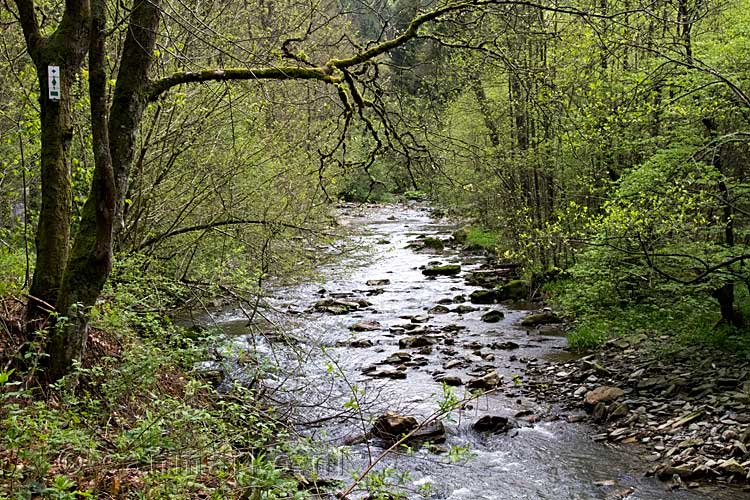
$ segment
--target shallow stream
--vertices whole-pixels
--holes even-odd
[[[284,387],[274,395],[280,401],[298,401],[297,417],[309,423],[300,429],[311,441],[310,450],[322,458],[316,469],[320,477],[348,480],[382,452],[375,441],[354,443],[371,427],[374,418],[389,410],[423,419],[432,414],[446,398],[436,378],[441,372],[468,380],[492,368],[504,377],[500,391],[474,400],[444,419],[447,439],[440,454],[423,448],[409,453],[388,454],[374,469],[390,479],[408,470],[408,477],[401,477],[401,488],[412,498],[451,499],[725,499],[750,498],[742,492],[706,488],[670,490],[670,485],[644,475],[651,465],[634,445],[617,446],[593,441],[594,428],[555,417],[556,409],[524,396],[524,366],[566,355],[564,337],[519,327],[519,322],[530,311],[502,306],[478,306],[478,311],[463,313],[427,314],[440,300],[469,295],[476,287],[465,284],[463,275],[485,262],[483,258],[469,256],[448,248],[442,252],[414,250],[406,246],[422,234],[446,239],[454,228],[447,222],[433,219],[426,207],[404,206],[341,208],[339,221],[355,229],[359,250],[324,272],[327,277],[323,282],[274,289],[268,300],[276,313],[269,312],[275,322],[281,322],[295,349],[283,347],[283,343],[248,334],[247,319],[240,310],[226,310],[212,319],[223,327],[235,349],[255,349],[276,357],[284,368],[275,379],[265,381],[272,387]],[[410,352],[411,362],[403,379],[375,378],[362,372],[369,367],[396,368],[378,364],[395,352]],[[333,297],[364,298],[373,305],[347,314],[338,315],[308,310],[319,300]],[[519,415],[520,428],[504,434],[484,434],[474,431],[470,424],[487,414],[513,417]],[[412,323],[410,316],[428,316],[415,328],[439,341],[429,349],[399,349],[398,340],[414,333],[400,330],[398,326]],[[426,277],[420,270],[432,262],[461,264],[462,272],[457,276]],[[361,321],[380,323],[380,329],[354,334],[348,327]],[[505,317],[498,323],[484,323],[479,318],[491,308],[502,310]],[[518,343],[517,349],[491,348],[491,344]],[[350,347],[353,340],[372,341],[371,347]],[[452,390],[458,399],[465,397],[463,385]],[[461,366],[444,369],[445,363],[460,359]],[[388,280],[388,284],[367,286],[368,280]],[[446,305],[454,309],[459,302]]]

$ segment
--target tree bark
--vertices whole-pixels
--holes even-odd
[[[47,37],[42,37],[32,0],[16,0],[20,21],[23,29],[28,51],[35,65],[38,77],[41,118],[41,160],[42,200],[36,238],[36,258],[35,269],[29,293],[31,297],[27,309],[27,321],[32,322],[46,315],[44,309],[55,304],[68,257],[72,203],[71,175],[69,161],[69,152],[72,135],[72,118],[73,100],[70,91],[86,55],[90,22],[89,0],[66,0],[65,14],[54,33]],[[50,100],[48,86],[48,68],[51,64],[60,67],[61,94],[59,100]]]

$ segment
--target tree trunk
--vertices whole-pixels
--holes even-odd
[[[42,37],[32,0],[15,0],[28,51],[35,65],[38,77],[41,118],[41,157],[42,201],[36,238],[36,263],[30,291],[31,298],[27,310],[27,320],[35,327],[35,320],[46,316],[44,310],[55,306],[69,251],[72,194],[69,152],[72,135],[72,116],[73,102],[71,90],[86,54],[90,24],[90,12],[88,0],[67,0],[64,16],[54,33],[47,37]],[[59,66],[61,90],[59,100],[49,99],[48,69],[50,65]]]
[[[111,112],[107,113],[106,86],[105,11],[104,0],[92,0],[93,17],[89,56],[89,87],[95,169],[90,192],[86,202],[57,300],[57,308],[67,316],[67,322],[52,330],[47,347],[50,361],[47,374],[49,380],[56,380],[69,372],[74,362],[83,358],[88,334],[88,314],[103,289],[112,269],[113,239],[118,230],[115,224],[119,217],[121,221],[133,155],[136,132],[145,107],[145,93],[159,19],[158,1],[143,1],[134,7],[124,48]]]

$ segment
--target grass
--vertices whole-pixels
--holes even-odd
[[[466,245],[470,248],[477,248],[491,251],[495,251],[500,242],[500,237],[498,233],[478,227],[470,227],[467,233]]]

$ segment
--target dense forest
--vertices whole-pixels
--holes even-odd
[[[389,204],[417,198],[463,226],[456,239],[517,270],[523,297],[550,304],[569,326],[568,345],[573,350],[594,349],[621,335],[641,331],[671,346],[747,355],[750,324],[750,20],[750,0],[350,0],[328,1],[5,0],[0,11],[0,344],[0,463],[0,498],[199,498],[283,498],[307,495],[299,481],[258,449],[293,447],[282,418],[252,389],[238,387],[233,398],[216,398],[209,382],[192,376],[191,367],[211,351],[211,332],[186,330],[174,321],[181,313],[233,303],[250,310],[260,305],[268,287],[313,280],[322,266],[341,257],[331,249],[347,238],[347,228],[337,225],[335,211],[340,202]],[[217,451],[209,460],[223,479],[199,481],[195,472],[176,466],[146,473],[130,466],[176,450],[197,450],[204,439]]]

